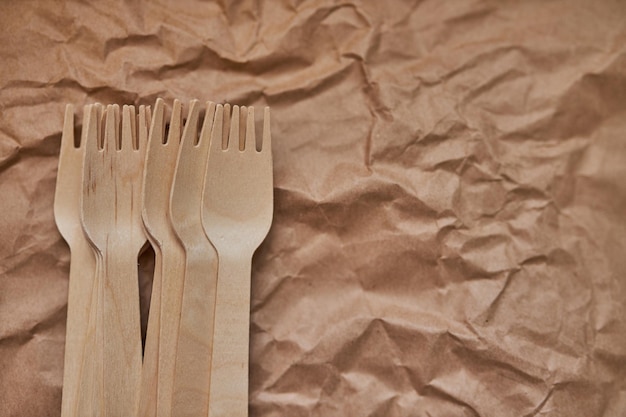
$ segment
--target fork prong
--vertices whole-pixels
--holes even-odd
[[[61,139],[61,150],[62,152],[75,147],[74,128],[74,110],[72,104],[67,104],[65,110],[64,121]]]
[[[135,132],[136,134],[134,123],[135,118],[136,118],[134,106],[124,105],[122,115],[122,124],[121,145],[120,149],[125,150],[133,150],[135,147]]]
[[[270,108],[266,106],[264,110],[263,127],[263,133],[261,151],[263,153],[269,153],[271,156],[271,150],[272,146],[271,142],[270,121]]]
[[[145,106],[146,116],[146,123],[148,127],[151,125],[151,118],[152,116],[151,111],[151,107],[148,105]]]
[[[83,115],[81,132],[80,145],[82,147],[86,146],[87,142],[87,138],[89,119],[91,108],[95,105],[87,105],[83,106]]]
[[[86,105],[84,108],[84,112],[82,136],[82,140],[86,149],[85,151],[88,157],[100,151],[99,135],[100,137],[100,116],[97,105]]]
[[[148,139],[149,130],[150,122],[150,106],[141,105],[139,106],[138,125],[138,139],[136,145],[136,150],[142,150],[147,145]]]
[[[97,141],[98,149],[103,149],[104,145],[103,143],[105,127],[106,110],[106,106],[100,103],[96,103],[92,106],[95,108],[94,117],[96,119],[97,127],[97,137],[98,137]]]
[[[222,146],[223,131],[224,117],[224,106],[219,103],[216,107],[213,125],[210,136],[210,153],[215,154],[223,151]]]
[[[239,150],[239,143],[240,139],[239,132],[239,122],[240,108],[236,104],[233,108],[229,134],[228,145],[228,150],[232,151]]]
[[[121,149],[121,109],[119,105],[115,104],[114,106],[113,104],[113,111],[115,123],[116,139],[115,143],[117,147],[117,149]]]
[[[210,143],[211,134],[213,129],[216,106],[215,102],[207,101],[204,121],[201,130],[199,140],[199,146],[208,146]]]
[[[240,106],[239,117],[239,134],[238,149],[242,152],[245,148],[245,138],[247,127],[246,125],[248,113],[248,107],[244,106]]]
[[[229,129],[231,117],[231,106],[228,102],[223,105],[223,115],[221,120],[223,124],[222,129],[222,135],[221,146],[224,151],[228,148],[228,137],[230,129]]]
[[[170,121],[169,130],[167,138],[167,142],[170,142],[172,140],[180,140],[181,136],[182,128],[182,106],[180,100],[174,100],[172,113]]]
[[[130,119],[131,123],[131,129],[133,137],[132,144],[131,148],[132,150],[137,149],[138,145],[139,138],[138,137],[138,113],[138,109],[136,106],[132,105],[128,107],[132,108],[131,109],[131,115]]]
[[[134,105],[130,105],[131,109],[132,109],[131,114],[132,130],[135,137],[135,141],[133,142],[137,143],[138,139],[138,115],[139,107]]]
[[[119,114],[119,106],[117,106],[117,112],[114,110],[116,109],[115,105],[109,105],[106,109],[106,115],[104,136],[103,149],[107,152],[111,152],[117,149],[118,138]]]
[[[155,111],[153,116],[149,134],[149,140],[150,146],[156,146],[164,143],[164,102],[161,98],[157,98],[155,105]]]
[[[129,105],[130,110],[130,114],[129,121],[130,119],[132,138],[131,149],[135,149],[137,146],[138,142],[137,119],[137,110],[135,106],[133,105]]]
[[[183,149],[188,149],[195,146],[197,138],[198,132],[198,123],[199,111],[198,100],[191,100],[189,110],[182,137],[182,145]]]
[[[255,128],[255,124],[254,107],[250,106],[249,108],[248,106],[247,121],[245,140],[245,151],[256,151],[256,143]]]

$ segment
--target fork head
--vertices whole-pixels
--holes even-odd
[[[231,117],[227,143],[223,143],[217,136],[211,141],[204,189],[202,218],[205,231],[220,254],[235,251],[251,255],[264,239],[271,225],[273,212],[273,183],[270,120],[269,108],[265,107],[261,149],[257,151],[253,107],[243,108],[234,105]],[[214,124],[217,130],[223,123],[224,113],[222,106],[217,106]]]
[[[108,244],[114,242],[129,250],[139,250],[146,241],[141,222],[141,185],[148,129],[149,111],[142,105],[137,116],[134,106],[123,106],[120,132],[120,106],[112,105],[103,110],[100,106],[92,106],[87,117],[86,152],[84,165],[82,203],[82,221],[84,230],[88,238],[99,251],[105,250]],[[104,113],[104,128],[101,127]]]
[[[201,226],[201,211],[204,174],[210,142],[210,136],[212,135],[215,110],[215,103],[207,102],[204,122],[198,137],[199,109],[199,104],[197,100],[193,100],[190,104],[189,114],[185,125],[180,148],[173,187],[171,192],[170,213],[173,227],[183,244],[190,245],[200,239],[205,239]]]
[[[54,211],[55,221],[61,234],[71,248],[74,244],[77,234],[81,234],[80,215],[80,201],[82,190],[82,175],[85,146],[84,145],[84,137],[77,146],[75,145],[74,130],[74,111],[73,106],[68,104],[65,110],[65,115],[62,133],[54,203]],[[87,116],[90,106],[86,106],[84,110],[84,118]],[[83,136],[87,132],[83,126]]]

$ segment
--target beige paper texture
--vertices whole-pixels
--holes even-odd
[[[58,417],[60,413],[69,249],[55,228],[52,208],[64,106],[96,102],[153,105],[156,97],[203,100],[272,107],[275,176],[275,213],[272,231],[253,259],[250,414],[257,417],[598,416],[626,416],[626,8],[624,1],[316,1],[129,2],[101,0],[89,6],[73,1],[0,1],[0,417]],[[150,296],[150,253],[141,258],[143,296]]]

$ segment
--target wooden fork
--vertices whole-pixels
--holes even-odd
[[[216,106],[212,102],[207,103],[204,123],[198,140],[198,124],[199,114],[198,103],[195,99],[191,103],[187,122],[185,127],[172,190],[170,207],[172,224],[185,250],[186,257],[185,270],[185,280],[176,361],[172,407],[172,416],[181,417],[207,416],[208,404],[210,364],[213,330],[213,315],[217,277],[217,254],[203,231],[201,216],[203,185],[210,140],[214,140],[215,135],[221,138],[221,124],[214,129],[213,120]],[[216,112],[221,116],[222,108],[221,104]]]
[[[85,120],[92,106],[85,106],[82,139],[76,147],[74,135],[74,110],[70,104],[66,108],[62,134],[54,206],[55,221],[61,234],[70,247],[71,255],[67,316],[61,417],[75,417],[78,392],[81,388],[81,369],[83,354],[88,328],[88,319],[95,273],[96,259],[82,230],[80,220],[80,202],[82,190],[82,176],[87,126]]]
[[[240,144],[240,108],[234,105],[227,148],[223,150],[220,141],[211,141],[203,201],[203,225],[207,235],[218,252],[218,275],[209,402],[209,417],[248,417],[248,405],[249,335],[251,258],[254,252],[266,236],[271,225],[273,208],[273,184],[269,108],[265,108],[262,149],[257,152],[254,125],[254,108],[243,109],[246,122],[245,142]],[[222,123],[217,116],[214,124],[218,126]]]
[[[163,315],[177,316],[174,312],[164,310],[171,307],[171,297],[181,298],[171,294],[172,279],[182,294],[182,281],[184,254],[174,232],[168,217],[171,187],[173,180],[180,141],[181,119],[181,106],[179,100],[174,102],[169,133],[165,138],[164,103],[162,99],[157,99],[150,131],[144,171],[142,201],[143,205],[142,216],[146,233],[155,253],[155,268],[153,280],[148,327],[145,346],[138,417],[168,416],[170,408],[171,386],[167,388],[168,380],[163,383],[159,391],[159,364],[163,362],[163,377],[170,368],[172,375],[175,358],[175,349],[171,350],[166,347],[160,356],[159,339],[162,320],[169,320]],[[164,342],[175,342],[176,334],[166,334]],[[171,329],[163,329],[176,331],[178,327],[176,322]],[[161,395],[165,391],[166,399]],[[163,293],[165,280],[165,291],[170,291]]]
[[[76,404],[76,416],[89,415],[96,417],[101,417],[104,407],[103,403],[104,399],[102,381],[103,370],[102,345],[102,328],[97,323],[101,323],[102,317],[100,313],[101,299],[102,260],[99,252],[94,249],[92,244],[86,236],[95,259],[95,273],[92,291],[90,298],[90,308],[88,316],[88,328],[85,340],[85,345],[82,353],[81,376],[82,382]],[[83,165],[83,171],[81,184],[80,219],[82,229],[85,236],[83,222],[83,210],[84,198],[83,194],[85,165],[87,157],[87,144],[93,142],[100,143],[104,106],[96,102],[96,104],[85,107],[85,116],[83,126],[83,136],[82,141],[85,147],[85,155]]]
[[[169,211],[171,189],[173,182],[181,137],[182,123],[182,107],[180,101],[175,99],[169,127],[169,133],[165,139],[164,101],[158,98],[155,107],[153,122],[150,133],[149,146],[146,162],[144,182],[143,220],[151,242],[155,250],[155,269],[142,378],[142,387],[139,412],[139,417],[170,417],[180,315],[184,277],[184,268],[185,254],[172,226]]]
[[[120,130],[119,105],[107,106],[102,149],[99,145],[99,119],[96,108],[92,107],[90,112],[83,177],[82,224],[88,239],[97,253],[98,286],[96,336],[96,345],[101,344],[102,352],[101,361],[95,365],[102,371],[102,392],[94,400],[93,409],[90,414],[101,414],[106,417],[121,417],[132,416],[136,410],[137,395],[140,383],[142,357],[137,269],[137,255],[146,241],[141,221],[141,185],[147,136],[147,117],[145,107],[140,107],[138,124],[134,106],[124,106]]]

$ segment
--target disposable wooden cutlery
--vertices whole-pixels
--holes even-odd
[[[101,372],[102,392],[97,392],[88,415],[102,415],[106,417],[121,417],[132,416],[135,412],[140,380],[142,358],[137,267],[137,256],[146,239],[141,220],[141,184],[148,129],[148,118],[146,108],[140,107],[138,121],[134,106],[124,106],[121,119],[121,135],[119,106],[107,106],[104,129],[99,128],[101,121],[96,107],[91,107],[88,118],[83,181],[83,192],[81,218],[84,231],[97,254],[98,285],[96,335],[95,347],[102,346],[101,356],[96,358],[96,366]],[[95,377],[100,378],[98,371]]]
[[[71,251],[66,349],[62,409],[62,417],[248,417],[248,391],[251,257],[270,229],[273,209],[272,157],[269,107],[264,112],[262,142],[257,150],[254,109],[206,102],[203,122],[199,101],[192,100],[184,123],[181,103],[175,99],[168,126],[165,122],[164,101],[158,98],[152,120],[149,107],[122,106],[93,104],[84,107],[81,141],[75,145],[73,107],[67,106],[64,122],[54,209],[56,222]],[[138,254],[148,239],[155,251],[155,267],[145,350],[142,354],[137,265]]]
[[[182,127],[181,104],[177,99],[174,103],[167,138],[165,133],[164,102],[159,98],[155,105],[150,133],[143,180],[143,203],[142,216],[146,232],[155,252],[155,267],[142,374],[142,381],[138,417],[170,416],[180,312],[181,305],[184,273],[184,251],[173,229],[169,213],[170,193],[175,171],[179,148]]]
[[[91,296],[90,307],[88,318],[88,330],[86,335],[81,366],[81,374],[83,382],[79,390],[76,406],[76,416],[89,415],[96,417],[102,416],[104,395],[102,381],[103,369],[102,342],[103,334],[101,326],[102,316],[100,312],[102,294],[100,290],[102,275],[102,260],[99,252],[94,249],[88,238],[89,243],[96,260],[95,274]],[[101,104],[97,104],[85,106],[85,116],[83,126],[83,137],[82,141],[85,145],[85,152],[84,159],[87,159],[86,147],[90,140],[91,136],[95,135],[95,140],[100,144],[104,108]],[[84,227],[82,223],[84,198],[82,194],[84,189],[84,169],[85,161],[83,161],[83,173],[81,177],[81,200],[80,217],[84,236]]]
[[[209,417],[248,417],[249,336],[251,259],[254,252],[266,236],[271,225],[273,209],[273,182],[269,108],[265,109],[261,151],[256,150],[254,108],[241,108],[245,121],[245,141],[240,144],[240,108],[234,105],[227,146],[223,149],[221,141],[211,141],[204,189],[202,218],[205,231],[218,253],[218,280],[216,298],[209,400]],[[215,126],[220,126],[222,122],[218,113],[214,122]]]
[[[216,135],[221,139],[221,124],[218,126],[213,123],[216,107],[214,103],[207,103],[204,121],[198,138],[199,109],[198,102],[194,100],[191,104],[183,135],[171,197],[171,219],[177,234],[185,249],[186,258],[185,269],[185,279],[175,371],[172,416],[181,417],[207,416],[208,407],[210,363],[213,333],[213,316],[217,278],[217,254],[203,231],[201,216],[203,185],[210,141],[214,141]],[[221,104],[216,111],[219,118],[223,110]]]
[[[88,320],[94,283],[96,260],[87,240],[83,233],[80,220],[83,163],[85,152],[85,138],[88,126],[83,120],[83,132],[81,140],[76,147],[74,135],[74,109],[69,104],[66,108],[62,136],[54,205],[55,220],[59,231],[70,247],[71,252],[65,350],[62,403],[62,417],[76,417],[76,405],[82,381],[81,367],[88,328]],[[89,105],[84,112],[85,120],[90,110]]]

